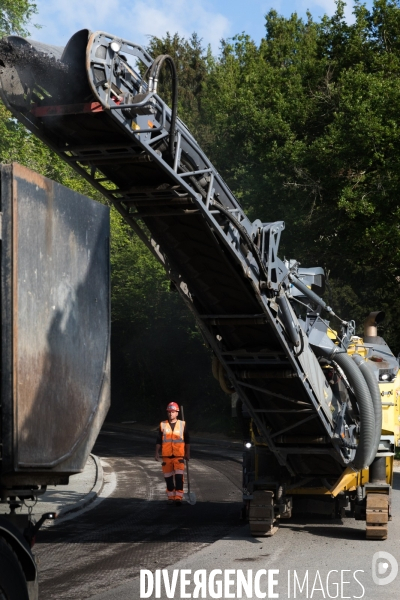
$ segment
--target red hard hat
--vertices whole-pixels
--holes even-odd
[[[169,403],[166,409],[168,411],[179,411],[179,407],[177,403],[173,402]]]

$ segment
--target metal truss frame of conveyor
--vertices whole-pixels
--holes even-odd
[[[287,454],[299,452],[300,448],[278,448],[274,440],[276,436],[318,417],[331,441],[335,437],[334,423],[313,388],[314,369],[320,368],[306,336],[302,334],[304,348],[300,356],[288,343],[285,327],[278,317],[275,295],[282,281],[288,277],[289,271],[277,255],[280,235],[285,226],[283,222],[270,223],[250,222],[231,191],[182,121],[177,118],[175,136],[175,157],[172,165],[153,146],[170,135],[171,110],[156,93],[148,93],[141,105],[151,106],[153,111],[141,119],[141,123],[151,123],[152,127],[132,128],[132,121],[123,113],[133,105],[123,103],[121,97],[111,94],[115,78],[113,65],[119,53],[128,54],[142,61],[147,68],[153,60],[141,47],[103,32],[95,32],[90,37],[87,48],[86,63],[88,79],[96,101],[73,107],[52,107],[46,112],[35,106],[29,113],[22,112],[7,101],[7,96],[2,92],[2,97],[11,111],[27,128],[48,145],[111,202],[151,252],[164,266],[193,315],[205,339],[222,364],[233,386],[245,404],[251,416],[280,464],[294,474],[287,460]],[[225,319],[226,315],[200,315],[194,308],[188,287],[180,279],[178,266],[173,264],[155,239],[149,236],[136,222],[146,216],[199,215],[203,217],[234,262],[239,263],[245,277],[251,286],[264,313],[260,315],[233,315],[239,319],[261,319],[269,323],[274,330],[287,357],[287,363],[297,376],[310,400],[310,404],[304,403],[303,409],[312,410],[312,414],[273,434],[261,416],[269,410],[259,411],[253,407],[248,391],[253,390],[298,404],[296,400],[238,380],[231,367],[236,362],[227,360],[226,355],[208,326],[210,319]],[[153,161],[175,182],[176,187],[167,193],[177,199],[186,198],[193,202],[193,210],[171,210],[147,213],[132,212],[131,206],[141,194],[119,188],[100,171],[103,164],[130,157]],[[126,142],[120,144],[88,145],[70,145],[59,143],[47,132],[43,124],[53,114],[72,114],[77,110],[99,114],[107,112],[126,137]],[[345,465],[352,459],[336,445],[323,453],[333,455],[340,464]],[[94,75],[94,67],[100,64],[108,76],[100,86]],[[254,243],[247,245],[241,243],[245,238],[253,242],[256,232],[260,233],[262,253],[257,252]],[[167,195],[162,189],[144,193],[143,198],[149,200]],[[197,166],[189,172],[181,160],[186,154]],[[217,218],[229,214],[229,228],[223,228]],[[105,58],[99,59],[95,53],[100,45],[107,47]],[[206,186],[201,193],[196,180],[199,176],[206,177]],[[140,81],[140,88],[146,90],[146,85],[135,71],[131,70],[135,79]],[[117,41],[120,47],[118,53],[111,50],[111,41]],[[161,113],[160,123],[156,121],[157,111]],[[292,310],[292,319],[297,320]]]

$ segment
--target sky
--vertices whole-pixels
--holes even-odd
[[[141,45],[146,45],[150,36],[163,37],[168,31],[172,34],[178,32],[181,37],[189,37],[195,30],[201,39],[204,47],[210,44],[214,54],[218,53],[220,40],[228,38],[244,31],[258,43],[264,35],[265,14],[272,8],[287,18],[293,11],[304,17],[308,8],[316,21],[324,14],[333,14],[335,7],[335,0],[163,0],[37,0],[38,13],[31,22],[42,25],[41,29],[30,28],[32,38],[45,43],[64,46],[73,33],[83,28],[105,31]],[[350,0],[346,10],[346,20],[352,23],[352,4]],[[371,4],[371,0],[367,0],[367,6]]]

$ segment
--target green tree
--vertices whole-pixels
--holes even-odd
[[[37,13],[37,8],[36,4],[27,0],[0,0],[0,37],[7,35],[14,34],[25,36],[28,35],[26,28],[30,22],[33,15]]]
[[[399,248],[399,207],[397,191],[400,183],[400,142],[397,117],[400,103],[399,72],[399,28],[400,10],[397,2],[376,0],[370,12],[361,4],[355,5],[355,23],[349,26],[344,18],[344,4],[339,1],[334,15],[315,23],[309,14],[305,21],[294,14],[287,20],[271,10],[266,17],[266,36],[258,46],[244,33],[224,43],[220,57],[210,73],[202,104],[204,118],[215,134],[215,143],[207,150],[251,216],[268,221],[285,220],[288,233],[283,235],[281,253],[297,258],[305,265],[319,264],[327,267],[330,273],[338,310],[346,317],[355,316],[360,323],[370,309],[383,307],[390,313],[386,333],[392,346],[397,347],[399,303],[397,299],[400,273]]]
[[[192,428],[207,429],[214,427],[226,429],[224,421],[229,413],[229,405],[212,377],[210,356],[203,343],[191,315],[176,292],[172,292],[162,268],[117,212],[113,210],[111,216],[112,315],[112,388],[113,400],[109,415],[110,420],[136,420],[153,424],[164,413],[166,404],[173,399],[185,405],[186,413],[192,424]]]

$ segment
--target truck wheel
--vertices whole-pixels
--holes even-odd
[[[7,542],[2,538],[0,538],[0,600],[29,600],[25,577],[18,559],[14,552]]]

